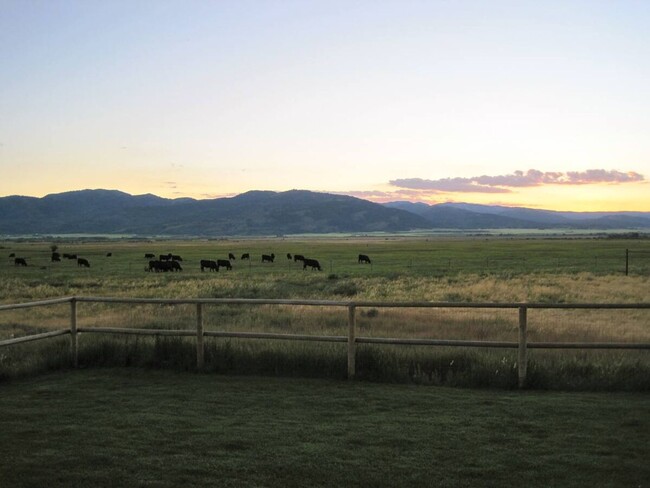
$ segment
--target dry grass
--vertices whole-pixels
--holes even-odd
[[[124,281],[107,279],[100,283],[73,282],[68,287],[71,293],[78,287],[99,296],[125,296],[182,298],[220,296],[229,297],[316,298],[410,301],[587,303],[636,303],[645,301],[650,294],[650,282],[647,277],[596,276],[585,273],[576,275],[533,275],[509,278],[470,276],[431,278],[404,276],[394,279],[381,277],[331,280],[324,282],[329,286],[330,296],[321,296],[323,279],[317,282],[311,275],[296,284],[276,276],[258,276],[254,281],[240,278],[166,281],[162,278]],[[359,333],[364,336],[501,340],[517,340],[517,310],[449,309],[360,308],[358,314]],[[650,341],[649,312],[642,310],[531,310],[528,315],[531,341]],[[346,310],[311,307],[219,305],[205,307],[206,329],[345,335]],[[193,329],[195,309],[189,306],[92,304],[84,303],[78,306],[78,326]],[[69,307],[65,305],[0,312],[0,336],[6,337],[67,327],[69,322]],[[0,285],[11,288],[15,302],[53,297],[54,285],[0,280]],[[351,296],[342,296],[330,293],[351,288],[355,293]],[[316,288],[312,297],[309,292],[310,287]]]

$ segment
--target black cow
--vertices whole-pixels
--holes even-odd
[[[87,259],[83,258],[79,258],[78,257],[77,262],[78,267],[84,267],[89,268],[90,266],[90,265]]]
[[[317,269],[322,272],[322,269],[318,261],[318,260],[313,259],[305,258],[303,262],[303,270],[307,268],[309,266],[313,269],[311,270]]]
[[[17,266],[27,266],[26,259],[24,258],[16,257],[14,260],[14,265]]]
[[[294,262],[301,261],[304,263],[305,257],[303,255],[299,255],[295,254],[294,257]]]
[[[9,258],[15,257],[15,253],[10,253],[9,256]]]
[[[250,255],[249,253],[246,253],[242,254],[242,255],[240,259],[243,260],[250,260]]]
[[[112,257],[112,253],[110,252],[109,251],[106,255],[106,257]]]
[[[64,258],[72,260],[76,260],[77,259],[77,255],[76,254],[72,254],[64,253],[63,256]]]
[[[161,272],[174,271],[182,271],[182,267],[180,265],[177,261],[163,261],[157,260],[159,261],[149,261],[149,271]]]
[[[174,261],[179,261],[179,262],[183,261],[182,257],[178,255],[171,255],[171,260]]]
[[[154,259],[155,257],[156,256],[152,253],[147,253],[143,256],[147,259]]]
[[[218,258],[217,263],[218,267],[224,267],[229,270],[232,270],[232,266],[229,260],[219,259]]]
[[[236,260],[236,258],[234,254],[233,253],[229,253],[229,260]]]
[[[359,264],[364,263],[371,264],[371,261],[369,257],[368,256],[363,254],[359,254],[358,257],[358,262]]]
[[[203,273],[205,267],[206,268],[211,271],[214,271],[218,272],[219,268],[218,264],[213,260],[201,260],[200,262],[201,270]]]
[[[170,253],[171,254],[163,255],[161,254],[159,257],[159,261],[170,261],[172,258],[172,254]]]
[[[275,255],[273,253],[269,255],[263,254],[262,257],[262,263],[266,262],[270,262],[273,263]]]
[[[51,257],[51,262],[59,262],[61,261],[60,256],[61,255],[57,252],[52,252]]]
[[[172,269],[172,265],[170,261],[166,261],[154,260],[155,261],[150,261],[149,264],[150,270],[152,270],[156,272],[164,272],[171,271]]]
[[[287,258],[288,260],[292,260],[292,255],[289,253],[287,253]]]

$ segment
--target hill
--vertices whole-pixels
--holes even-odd
[[[548,210],[463,203],[446,203],[431,205],[399,201],[384,204],[388,207],[407,211],[426,219],[433,228],[487,229],[494,228],[531,229],[551,229],[575,228],[582,229],[650,229],[650,212],[561,212]]]
[[[0,198],[0,233],[9,235],[26,234],[98,233],[107,234],[180,235],[273,235],[282,234],[385,231],[392,232],[429,227],[427,220],[402,210],[394,209],[353,197],[297,190],[284,192],[252,191],[234,197],[205,200],[184,199],[167,199],[151,195],[132,195],[114,190],[82,190],[50,195],[41,198],[14,196]]]

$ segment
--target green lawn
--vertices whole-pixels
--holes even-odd
[[[650,478],[650,395],[641,393],[577,393],[513,392],[391,385],[339,381],[202,375],[130,368],[65,371],[0,384],[0,487],[87,487],[294,486],[493,486],[632,487],[645,486]]]

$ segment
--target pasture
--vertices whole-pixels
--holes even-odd
[[[89,261],[90,267],[77,267],[75,260],[50,261],[50,242],[3,242],[0,251],[7,257],[0,261],[0,294],[5,304],[69,295],[168,298],[252,298],[462,302],[645,303],[650,295],[650,240],[583,239],[501,239],[493,238],[413,239],[384,237],[335,239],[260,239],[232,240],[57,242],[59,253],[73,253]],[[509,388],[516,384],[516,353],[506,350],[474,350],[463,348],[364,345],[358,349],[359,379],[473,386],[499,386]],[[517,338],[517,315],[505,310],[362,308],[357,319],[361,336],[511,341]],[[345,377],[345,352],[340,345],[213,339],[206,341],[206,369],[215,372],[327,377]],[[646,351],[536,351],[530,355],[531,388],[608,389],[650,389],[650,362]],[[647,310],[531,310],[528,329],[532,341],[650,342],[650,323]],[[302,334],[345,335],[346,312],[313,307],[219,305],[206,307],[204,319],[206,330],[255,331]],[[81,335],[81,364],[132,365],[193,369],[192,344],[182,339],[150,339]],[[79,308],[79,327],[131,327],[155,329],[193,329],[194,311],[187,306],[82,304]],[[53,340],[48,344],[14,346],[1,350],[0,375],[7,377],[66,364],[65,341]],[[0,312],[0,340],[65,327],[70,317],[66,305],[43,308]],[[183,271],[147,272],[147,253],[158,255],[171,253],[182,256]],[[201,259],[225,259],[233,253],[232,270],[200,271]],[[298,254],[320,261],[323,271],[303,269],[302,263],[286,258]],[[9,254],[25,258],[29,266],[15,266]],[[358,264],[358,254],[370,256],[372,264]],[[262,262],[261,255],[274,253],[274,263]],[[243,253],[251,254],[249,262],[239,259]],[[626,248],[629,259],[626,277]]]
[[[0,399],[0,478],[2,486],[27,487],[179,486],[278,487],[328,486],[425,487],[516,486],[539,487],[644,487],[650,477],[648,437],[650,433],[650,400],[645,393],[606,393],[509,392],[282,378],[234,377],[114,368],[60,372],[3,384]]]
[[[626,240],[585,238],[575,239],[489,238],[482,237],[446,238],[360,237],[356,238],[288,239],[283,238],[265,239],[180,240],[176,241],[160,240],[139,241],[123,240],[104,240],[97,242],[67,240],[56,242],[59,253],[74,254],[91,262],[90,276],[115,277],[136,277],[148,262],[143,255],[149,253],[158,256],[171,253],[181,256],[184,260],[181,264],[185,273],[199,274],[201,259],[228,259],[229,253],[237,257],[232,262],[234,270],[254,276],[302,271],[302,263],[287,259],[287,254],[300,254],[319,261],[324,272],[356,276],[446,276],[460,273],[479,274],[505,273],[511,275],[538,273],[558,274],[587,272],[597,274],[624,274],[626,265],[626,249],[629,249],[629,274],[646,275],[650,274],[650,239]],[[50,262],[50,243],[45,241],[33,242],[7,241],[0,244],[0,255],[27,258],[27,275],[45,277],[54,274],[65,277],[70,269],[76,267],[74,261],[64,259],[59,263]],[[13,264],[14,257],[0,260],[3,272],[9,272]],[[369,255],[373,264],[358,265],[358,254]],[[274,263],[262,263],[262,254],[275,254]],[[245,253],[251,256],[250,260],[241,261],[240,257]]]

